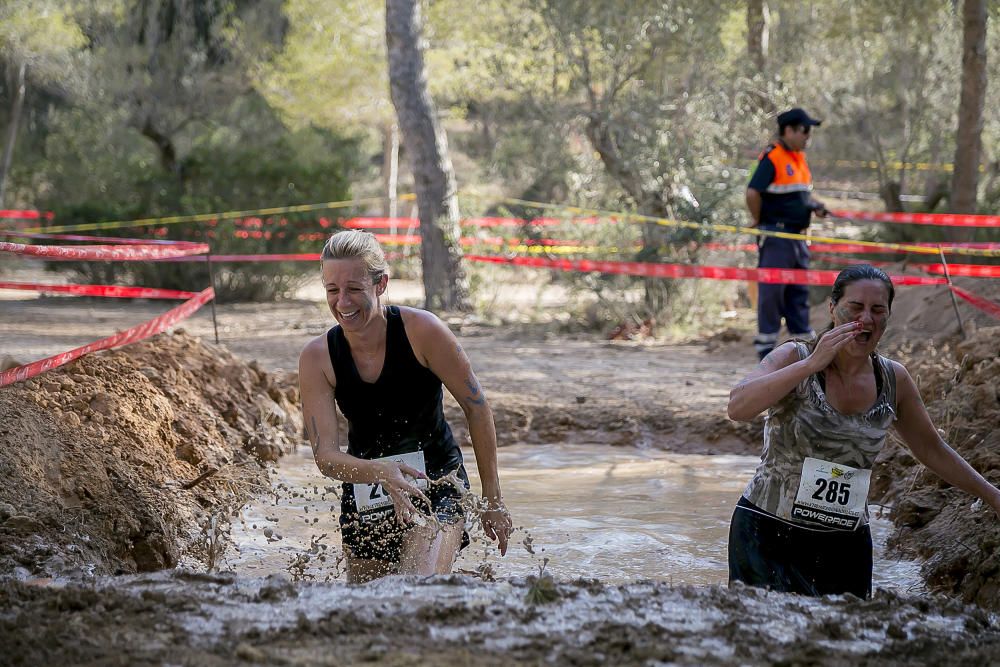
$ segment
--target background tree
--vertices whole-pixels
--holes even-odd
[[[624,6],[615,2],[586,2],[575,0],[546,0],[535,7],[521,5],[520,13],[537,16],[537,30],[545,44],[537,54],[539,69],[552,71],[551,95],[558,95],[566,113],[574,115],[582,134],[627,205],[644,214],[666,218],[705,219],[723,192],[701,180],[713,167],[717,169],[713,182],[726,171],[720,163],[732,147],[726,136],[734,116],[734,107],[725,96],[735,93],[720,38],[723,20],[740,8],[733,2],[710,7],[700,3],[670,2],[635,2]],[[682,259],[689,246],[682,245],[699,234],[648,223],[643,227],[643,246],[636,256],[639,261]],[[657,315],[667,307],[674,284],[649,279],[645,284],[645,314]],[[718,67],[709,64],[714,56],[723,62]],[[697,50],[700,58],[687,57]]]
[[[0,68],[4,73],[5,90],[9,93],[10,103],[3,153],[0,159],[0,207],[4,206],[7,190],[8,178],[13,160],[28,84],[37,84],[44,92],[67,93],[74,87],[74,62],[86,40],[72,15],[73,5],[49,0],[10,0],[0,5]]]
[[[332,3],[325,0],[290,0],[284,5],[290,28],[283,50],[261,68],[257,78],[259,88],[269,102],[278,109],[289,124],[296,127],[310,125],[377,136],[381,146],[382,187],[385,198],[383,213],[391,217],[398,215],[397,204],[399,137],[398,127],[389,96],[388,71],[385,55],[385,6],[381,0],[348,0]]]
[[[179,184],[185,180],[185,149],[191,145],[187,131],[195,132],[212,124],[214,119],[234,102],[254,92],[250,73],[256,59],[264,57],[282,42],[285,26],[279,0],[244,0],[237,2],[214,0],[191,2],[184,0],[128,0],[123,14],[102,16],[87,26],[94,46],[98,71],[96,75],[105,84],[97,94],[96,104],[123,110],[127,123],[154,145],[164,170],[174,174]]]
[[[770,17],[770,11],[766,0],[747,0],[747,51],[754,68],[759,72],[763,72],[766,66],[769,43]]]
[[[962,32],[963,36],[961,90],[959,106],[950,207],[954,213],[975,213],[977,209],[977,197],[982,144],[983,112],[988,84],[987,69],[987,27],[988,17],[986,0],[964,0],[962,4]]]
[[[855,198],[875,192],[888,210],[940,208],[952,189],[948,163],[958,147],[958,107],[962,77],[962,4],[948,0],[717,0],[642,0],[632,3],[572,0],[434,0],[421,3],[424,68],[434,118],[446,132],[466,214],[537,216],[541,209],[503,202],[508,196],[698,221],[747,222],[741,197],[756,156],[773,135],[775,112],[800,105],[826,121],[809,151],[818,185]],[[0,7],[0,140],[6,137],[15,108],[22,109],[7,191],[10,203],[54,209],[62,222],[72,222],[299,203],[389,193],[393,140],[385,5],[379,0],[62,0],[11,0]],[[551,274],[548,279],[587,286],[640,318],[656,313],[673,319],[707,282],[640,282],[626,277]],[[657,226],[596,226],[594,239],[607,259],[694,262],[707,235]],[[983,105],[980,161],[987,163],[976,208],[992,213],[1000,201],[1000,172],[991,148],[1000,142],[1000,106]],[[896,225],[866,229],[873,238],[917,240],[935,230]],[[1000,77],[999,32],[985,31],[986,79]],[[440,221],[454,218],[451,180],[439,180]],[[430,251],[429,267],[450,265],[460,253]],[[180,265],[161,265],[162,277],[181,281]],[[26,62],[26,95],[18,102],[20,63]],[[1000,15],[1000,1],[985,0],[987,21]],[[314,216],[285,221],[323,231]],[[560,231],[585,241],[589,226]],[[178,226],[167,231],[177,236],[203,230]],[[459,233],[449,221],[441,237],[455,239]],[[369,206],[342,214],[374,213]],[[424,143],[443,154],[436,139]],[[469,267],[477,281],[485,269]]]
[[[407,148],[407,153],[414,180],[420,220],[422,272],[426,307],[430,309],[465,310],[469,308],[467,280],[462,265],[457,188],[454,172],[449,155],[446,135],[438,120],[428,89],[421,40],[421,14],[418,0],[386,0],[386,38],[391,96]]]

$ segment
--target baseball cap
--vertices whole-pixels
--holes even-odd
[[[794,108],[777,115],[777,122],[779,127],[805,125],[817,126],[821,125],[822,121],[812,118],[801,108]]]

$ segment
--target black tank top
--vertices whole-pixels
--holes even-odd
[[[387,327],[385,358],[381,374],[373,384],[362,380],[352,357],[348,342],[339,324],[329,330],[327,336],[329,352],[336,379],[335,401],[349,423],[348,453],[359,458],[374,459],[423,450],[428,476],[436,480],[464,463],[461,452],[444,417],[442,403],[443,393],[441,380],[429,369],[421,365],[414,355],[398,307],[389,305],[386,309]]]

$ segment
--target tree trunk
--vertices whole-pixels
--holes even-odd
[[[901,213],[905,212],[901,199],[902,191],[902,185],[898,180],[887,179],[879,186],[880,194],[887,212],[896,213]]]
[[[398,217],[398,201],[397,196],[398,174],[399,136],[397,123],[389,121],[383,127],[383,163],[382,167],[385,197],[385,204],[383,208],[384,215],[392,220]],[[394,221],[392,233],[396,233]]]
[[[180,177],[180,170],[175,146],[171,137],[161,132],[153,125],[151,120],[147,116],[140,130],[141,134],[151,140],[156,146],[160,156],[161,164],[165,170],[174,175]]]
[[[951,192],[950,210],[955,213],[972,213],[976,211],[979,170],[982,147],[981,141],[984,105],[987,86],[987,54],[986,50],[987,16],[986,0],[963,0],[963,41],[962,78],[956,137],[956,147]]]
[[[422,242],[421,255],[426,309],[469,310],[468,283],[462,265],[456,179],[448,153],[446,136],[438,121],[428,89],[421,40],[421,20],[419,0],[386,0],[386,34],[391,98],[396,112],[414,180]]]
[[[757,73],[765,71],[768,48],[770,19],[768,4],[763,0],[748,0],[747,7],[747,47],[748,55]]]
[[[17,81],[14,90],[14,98],[7,139],[0,168],[0,207],[2,207],[5,199],[7,178],[12,162],[13,154],[26,88],[26,64],[22,63],[18,69]]]
[[[596,115],[591,115],[585,129],[590,144],[598,154],[608,172],[636,203],[641,214],[664,218],[673,218],[670,203],[661,191],[652,191],[644,186],[641,175],[628,167],[623,158],[608,121]],[[655,262],[662,260],[662,249],[669,244],[669,233],[667,228],[654,222],[643,223],[642,236],[644,245],[636,257],[636,261]],[[644,302],[650,316],[657,316],[667,307],[674,290],[674,281],[652,278],[643,278]]]
[[[753,81],[749,87],[747,93],[751,102],[755,109],[770,118],[776,114],[777,110],[768,93],[769,88],[766,81],[766,69],[769,40],[770,14],[766,0],[747,0],[746,26],[747,30],[747,58],[750,64],[750,74]]]

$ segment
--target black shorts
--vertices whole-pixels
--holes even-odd
[[[872,596],[873,548],[870,527],[866,524],[853,531],[812,529],[793,525],[764,512],[742,497],[733,515],[729,538],[729,582],[740,581],[752,586],[811,596],[850,593],[866,600]]]
[[[364,522],[360,521],[353,499],[345,497],[342,501],[340,521],[343,548],[352,558],[398,563],[400,559],[403,537],[413,527],[401,525],[396,519],[393,505],[373,516],[369,514]],[[433,486],[426,494],[431,502],[433,511],[439,521],[445,525],[463,521],[465,514],[460,502],[461,494],[450,485]],[[463,531],[461,548],[465,548],[470,542],[469,534]],[[469,489],[469,483],[463,467],[460,474]],[[418,502],[417,508],[426,511]]]

